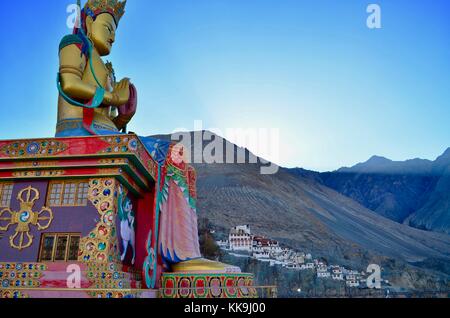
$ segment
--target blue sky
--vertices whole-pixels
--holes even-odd
[[[129,0],[126,13],[120,24],[113,53],[107,58],[113,62],[118,78],[130,77],[139,90],[139,112],[128,128],[142,135],[169,133],[180,126],[193,130],[194,120],[203,120],[204,128],[279,128],[281,136],[279,163],[288,167],[298,166],[322,171],[355,164],[375,154],[398,160],[419,157],[433,159],[450,146],[450,64],[450,1],[391,0],[387,1],[332,0]],[[62,0],[25,1],[19,10],[14,2],[5,2],[0,13],[0,34],[2,39],[0,84],[2,119],[0,139],[53,136],[56,118],[57,94],[55,80],[58,64],[58,45],[61,37],[70,32],[66,26],[67,6],[76,1]],[[369,30],[366,25],[366,7],[371,3],[380,4],[382,11],[382,30]]]

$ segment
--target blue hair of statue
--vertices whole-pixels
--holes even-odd
[[[95,20],[96,17],[93,11],[89,8],[86,8],[81,11],[84,12],[85,10],[86,15],[89,15],[90,16]]]

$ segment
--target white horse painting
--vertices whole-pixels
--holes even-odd
[[[129,244],[131,247],[133,252],[132,265],[134,265],[135,261],[135,256],[136,252],[135,247],[135,215],[133,211],[133,206],[131,200],[127,197],[124,198],[124,193],[121,187],[119,190],[119,210],[120,228],[120,232],[122,240],[123,248],[123,252],[121,256],[122,263],[125,259]]]

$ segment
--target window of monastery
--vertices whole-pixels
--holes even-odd
[[[49,262],[64,261],[64,262],[71,261],[76,261],[78,258],[78,254],[80,239],[80,234],[58,233],[44,233],[41,238],[41,243],[39,255],[39,262],[45,261]]]
[[[0,183],[0,207],[3,208],[9,208],[10,206],[11,199],[13,190],[13,184],[11,183]]]
[[[87,205],[88,199],[88,194],[89,186],[87,182],[81,181],[55,181],[50,183],[48,195],[47,199],[47,203],[49,206],[58,207],[85,206]]]

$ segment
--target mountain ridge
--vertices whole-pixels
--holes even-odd
[[[346,196],[351,198],[378,214],[400,223],[404,223],[420,229],[450,234],[450,183],[449,179],[450,171],[450,147],[433,161],[419,158],[402,161],[393,161],[384,157],[372,156],[368,161],[357,164],[352,167],[339,169],[333,172],[318,173],[310,172],[297,168],[291,170],[295,174],[314,176],[316,180]]]

